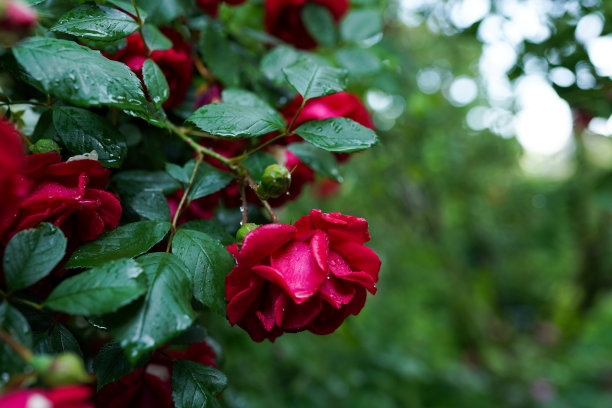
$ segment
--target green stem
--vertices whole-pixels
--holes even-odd
[[[13,349],[17,355],[22,358],[25,362],[29,363],[34,356],[31,351],[16,340],[6,331],[2,328],[0,328],[0,339]]]
[[[296,113],[292,119],[289,125],[286,129],[285,134],[290,134],[297,119],[299,115],[305,106],[306,102],[306,101],[304,98],[301,104]]]
[[[244,178],[247,182],[251,188],[257,195],[257,196],[271,217],[273,222],[278,224],[279,220],[277,215],[274,211],[268,201],[261,198],[257,193],[257,185],[254,181],[249,174],[248,174],[244,176]]]
[[[237,163],[241,162],[251,155],[279,139],[285,136],[287,136],[287,133],[283,132],[263,143],[262,144],[239,156],[234,157],[230,159],[231,164],[232,163]]]
[[[144,49],[147,56],[148,57],[150,57],[151,53],[151,51],[146,42],[146,40],[143,31],[143,21],[141,18],[138,7],[137,6],[135,0],[131,0],[131,2],[133,6],[136,13],[137,20],[138,26],[139,26],[138,31],[142,40]]]
[[[233,169],[234,168],[234,164],[231,159],[229,159],[205,147],[200,145],[188,136],[185,133],[182,129],[176,126],[170,122],[166,122],[169,129],[178,136],[197,152],[214,158],[220,161],[224,164]]]
[[[202,153],[198,153],[192,174],[191,175],[188,185],[185,189],[174,216],[171,227],[171,233],[169,238],[167,247],[166,252],[170,252],[171,247],[174,236],[176,233],[178,220],[184,207],[185,207],[188,200],[188,196],[192,187],[194,183],[197,172],[200,166],[203,161],[203,157]]]

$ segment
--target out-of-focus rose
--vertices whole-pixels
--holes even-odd
[[[336,21],[339,21],[346,12],[348,8],[348,0],[265,0],[265,23],[267,31],[271,34],[290,44],[302,49],[311,49],[316,47],[317,43],[308,32],[302,21],[302,10],[307,3],[315,3],[325,7],[329,10]]]
[[[20,135],[11,122],[0,116],[0,196],[3,198],[0,201],[0,237],[3,235],[14,219],[18,205],[18,198],[22,189],[20,185],[20,177],[21,157],[23,152],[23,148]]]
[[[92,395],[92,388],[85,386],[66,386],[50,390],[38,389],[29,389],[16,391],[0,397],[0,407],[7,408],[34,408],[38,407],[51,408],[92,408],[95,406],[88,401]]]
[[[213,17],[217,17],[219,7],[222,2],[233,5],[238,5],[243,3],[248,0],[196,0],[196,3],[199,8],[203,10],[208,14]]]
[[[38,20],[36,12],[30,7],[19,0],[0,0],[0,43],[7,46],[12,44],[28,34],[36,25]]]
[[[161,27],[161,32],[172,41],[172,48],[167,50],[161,50],[153,51],[150,57],[161,69],[169,85],[170,95],[168,99],[162,106],[168,109],[178,106],[184,101],[187,90],[192,81],[193,69],[193,61],[190,55],[192,48],[190,44],[184,40],[181,34],[173,29],[166,27]],[[116,53],[112,55],[105,55],[110,59],[122,62],[125,64],[142,79],[142,67],[147,58],[145,49],[141,38],[138,33],[134,33],[126,38],[128,44]]]
[[[310,214],[299,219],[294,225],[270,224],[262,226],[247,234],[240,249],[235,244],[227,248],[237,260],[237,264],[226,278],[227,317],[231,324],[237,324],[248,332],[253,340],[262,341],[266,338],[272,341],[283,333],[307,330],[317,334],[328,334],[337,329],[349,314],[357,315],[363,307],[367,291],[375,294],[380,262],[378,256],[363,244],[370,239],[367,220],[338,213],[323,213],[319,210],[312,210]]]
[[[119,223],[122,211],[119,201],[115,195],[104,190],[109,178],[109,170],[102,167],[100,162],[90,159],[61,162],[61,157],[55,153],[41,153],[22,157],[22,170],[21,170],[27,190],[19,202],[16,214],[12,223],[2,238],[5,243],[16,233],[22,230],[35,227],[41,222],[49,222],[61,228],[73,245],[83,241],[90,241],[95,239],[106,230],[114,229]]]
[[[200,92],[196,92],[196,99],[194,103],[194,106],[196,109],[203,106],[208,104],[221,102],[222,93],[221,95],[222,90],[220,85],[215,83],[216,84],[211,85],[204,90]]]
[[[99,390],[95,398],[96,408],[169,408],[174,407],[172,400],[172,385],[171,381],[173,364],[170,358],[188,360],[205,365],[216,367],[215,360],[216,355],[206,342],[191,344],[186,351],[172,351],[164,350],[164,354],[156,351],[147,365],[138,369],[116,381],[106,385]]]

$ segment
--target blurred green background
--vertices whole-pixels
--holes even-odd
[[[209,333],[222,345],[225,357],[222,367],[231,381],[223,399],[230,407],[612,407],[612,140],[606,127],[610,109],[610,78],[589,40],[605,38],[612,21],[612,5],[608,1],[414,1],[379,4],[385,11],[384,34],[361,46],[381,63],[373,72],[352,72],[351,91],[364,95],[373,111],[383,144],[350,160],[342,169],[346,179],[338,195],[322,200],[313,188],[281,214],[283,222],[292,222],[313,208],[365,217],[371,226],[371,246],[383,259],[377,295],[369,296],[364,310],[331,335],[286,334],[273,343],[253,343],[246,333],[210,316]],[[515,91],[525,77],[535,77],[563,98],[568,117],[542,114],[535,136],[539,145],[515,137],[516,119],[526,104]],[[555,124],[564,120],[575,126],[567,138]],[[530,16],[536,16],[540,26],[528,27]],[[452,88],[458,78],[467,79],[461,87]],[[487,63],[497,61],[502,67],[487,68]]]

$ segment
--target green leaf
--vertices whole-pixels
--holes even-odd
[[[118,173],[112,177],[112,181],[120,191],[127,190],[139,190],[143,191],[148,190],[153,190],[162,192],[165,194],[170,194],[181,188],[180,184],[164,171],[129,170]]]
[[[202,31],[200,45],[204,60],[211,72],[215,77],[220,79],[222,83],[229,87],[237,87],[240,83],[240,78],[241,68],[243,64],[242,59],[239,53],[237,44],[231,41],[221,25],[215,22],[209,21]]]
[[[243,137],[254,137],[277,131],[282,131],[285,126],[285,122],[282,116],[276,111],[272,112],[265,108],[259,108],[235,104],[231,104],[222,102],[203,106],[191,115],[187,120],[193,123],[199,128],[211,134],[230,138]]]
[[[337,37],[335,22],[332,14],[327,7],[312,2],[307,4],[303,7],[301,16],[305,27],[310,35],[321,45],[330,46],[336,43]]]
[[[171,215],[167,200],[162,192],[154,190],[146,190],[142,191],[137,191],[124,194],[120,194],[124,207],[127,206],[133,211],[142,219],[156,221],[170,221]]]
[[[347,71],[343,69],[339,69],[327,66],[316,64],[315,65],[311,59],[301,58],[289,67],[282,69],[288,81],[298,92],[306,100],[317,97],[333,94],[341,91],[345,89],[347,82]]]
[[[235,178],[231,173],[222,171],[204,162],[199,165],[199,167],[195,177],[194,182],[188,196],[189,200],[193,200],[199,198],[212,194],[226,187]],[[185,172],[190,175],[193,173],[193,169],[195,165],[195,161],[190,161],[185,166]]]
[[[64,325],[58,323],[53,325],[47,334],[45,333],[43,338],[38,342],[34,348],[34,352],[37,354],[56,354],[67,351],[73,352],[81,357],[83,357],[82,351],[78,342],[74,336]]]
[[[87,110],[73,107],[61,107],[53,110],[53,123],[59,137],[68,150],[75,154],[79,154],[88,153],[94,150],[98,153],[98,160],[104,165],[108,167],[120,167],[127,153],[127,145],[124,136],[116,129],[111,126],[107,120]]]
[[[164,102],[169,98],[169,85],[162,71],[156,63],[152,59],[147,59],[143,65],[142,71],[144,82],[150,98],[153,102],[156,108],[160,108]]]
[[[229,104],[239,105],[252,107],[266,109],[271,113],[277,112],[268,103],[263,100],[256,94],[242,89],[233,88],[231,89],[226,89],[222,91],[222,101]]]
[[[31,6],[33,6],[41,3],[47,0],[25,0],[25,2]]]
[[[182,183],[186,184],[190,182],[191,173],[188,173],[185,168],[173,163],[166,163],[165,167],[168,174],[175,179]]]
[[[213,367],[208,366],[188,360],[175,360],[172,372],[172,394],[174,403],[177,408],[203,408],[218,407],[219,405],[215,397],[223,391],[227,385],[227,377],[221,372]]]
[[[305,123],[298,127],[294,132],[310,143],[325,150],[336,152],[354,152],[366,149],[378,143],[378,138],[375,132],[368,128],[363,126],[352,120],[347,118],[330,118],[323,120],[313,120]]]
[[[180,15],[185,14],[192,6],[192,0],[175,0],[171,1],[165,0],[137,0],[136,3],[140,11],[143,10],[148,14],[148,17],[152,24],[161,25],[168,23]]]
[[[204,233],[188,229],[179,229],[174,237],[172,245],[172,252],[182,259],[189,271],[193,284],[193,295],[199,301],[221,315],[225,317],[225,277],[231,270],[235,263],[234,259],[220,242]]]
[[[341,22],[340,31],[342,39],[348,42],[357,42],[365,40],[375,36],[381,33],[383,25],[382,16],[379,10],[373,9],[360,9],[358,10],[353,10],[347,14]]]
[[[147,251],[157,243],[162,240],[170,228],[170,223],[166,222],[152,221],[140,221],[121,226],[111,231],[104,233],[96,240],[80,247],[72,256],[66,266],[67,268],[86,267],[93,267],[102,265],[111,260],[116,260],[122,258],[129,258],[137,256]]]
[[[339,172],[336,164],[336,160],[333,154],[307,143],[295,143],[288,146],[287,148],[298,157],[301,161],[321,175],[335,180],[339,182],[343,181],[342,177]]]
[[[151,51],[164,50],[168,50],[172,48],[172,41],[165,36],[158,28],[153,25],[149,24],[145,24],[143,27],[143,34],[148,47]]]
[[[106,0],[106,2],[115,6],[133,15],[135,15],[135,9],[130,0]],[[140,8],[139,7],[139,12],[141,20],[144,21],[147,19],[148,15],[146,11]]]
[[[11,291],[22,289],[30,286],[47,276],[64,257],[67,241],[60,229],[50,223],[41,223],[38,228],[23,230],[14,235],[7,245],[3,257],[3,268],[8,287]]]
[[[139,79],[125,64],[107,59],[98,51],[79,45],[72,41],[41,37],[31,37],[13,47],[13,54],[21,66],[43,90],[52,95],[75,105],[84,107],[105,105],[125,109],[139,110],[146,108],[146,101]]]
[[[164,344],[191,326],[194,318],[194,313],[191,307],[192,290],[185,265],[177,256],[171,253],[150,253],[139,258],[138,262],[145,272],[149,285],[149,289],[144,298],[110,316],[109,323],[110,331],[113,336],[121,345],[133,365],[143,354]]]
[[[131,369],[124,352],[120,346],[114,342],[107,342],[100,350],[94,359],[93,364],[93,370],[97,379],[97,388],[98,390],[107,384],[113,382],[130,373]]]
[[[19,311],[5,301],[0,304],[0,327],[4,329],[11,337],[27,348],[32,348],[32,334],[29,323]],[[0,384],[5,384],[11,375],[24,372],[26,363],[4,341],[0,341]]]
[[[143,272],[137,262],[131,259],[120,259],[122,260],[111,261],[103,265],[64,280],[53,290],[44,304],[51,309],[71,314],[94,316],[113,312],[141,296],[146,290],[146,286],[137,278]]]
[[[225,247],[234,243],[236,238],[228,232],[223,224],[218,220],[213,218],[208,220],[200,219],[190,221],[181,225],[179,228],[199,231],[206,234],[221,243]]]
[[[260,66],[261,71],[268,79],[277,83],[285,82],[285,78],[283,74],[283,69],[295,63],[298,59],[300,55],[298,51],[288,46],[283,45],[275,48],[267,54],[264,57],[261,61]]]
[[[365,76],[374,74],[380,71],[382,67],[382,64],[379,58],[374,54],[371,51],[357,48],[352,49],[342,49],[336,52],[335,57],[339,64],[344,68],[348,70],[351,75],[358,76]]]
[[[100,41],[114,41],[125,37],[138,29],[138,25],[136,21],[127,14],[117,9],[95,4],[85,4],[71,10],[62,16],[55,25],[51,27],[51,31],[57,31],[76,36],[81,38]]]

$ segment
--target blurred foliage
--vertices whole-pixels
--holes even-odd
[[[417,70],[435,63],[447,64],[454,75],[473,74],[481,51],[474,27],[448,34],[434,34],[424,25],[408,28],[394,20],[395,11],[389,8],[384,37],[377,47],[387,74],[368,78],[370,87],[396,96],[404,113],[390,125],[378,116],[377,120],[390,130],[381,133],[383,144],[345,165],[346,179],[338,196],[321,202],[314,187],[308,197],[292,204],[282,217],[290,222],[314,207],[361,216],[369,220],[372,237],[371,245],[383,258],[378,294],[370,298],[360,316],[350,318],[335,334],[324,337],[307,334],[285,335],[274,343],[255,344],[238,328],[228,329],[221,320],[208,324],[213,337],[223,338],[225,359],[223,368],[231,380],[223,399],[231,407],[550,407],[612,407],[612,197],[611,156],[595,159],[597,152],[611,148],[609,139],[576,129],[573,153],[566,160],[571,172],[567,177],[553,179],[526,174],[521,165],[524,155],[515,138],[502,138],[485,131],[477,132],[466,127],[465,116],[470,107],[454,108],[441,93],[421,94],[416,83]],[[572,27],[578,20],[565,13],[550,22],[556,28],[549,39],[539,44],[526,44],[524,52],[543,56],[560,43],[575,43]],[[610,102],[602,103],[602,88],[587,90],[576,88],[561,95],[574,107],[597,94],[601,97],[593,102],[610,110]],[[511,75],[520,75],[521,57]],[[610,15],[609,4],[598,11]],[[363,86],[357,79],[352,87]],[[610,79],[597,78],[603,84]]]

